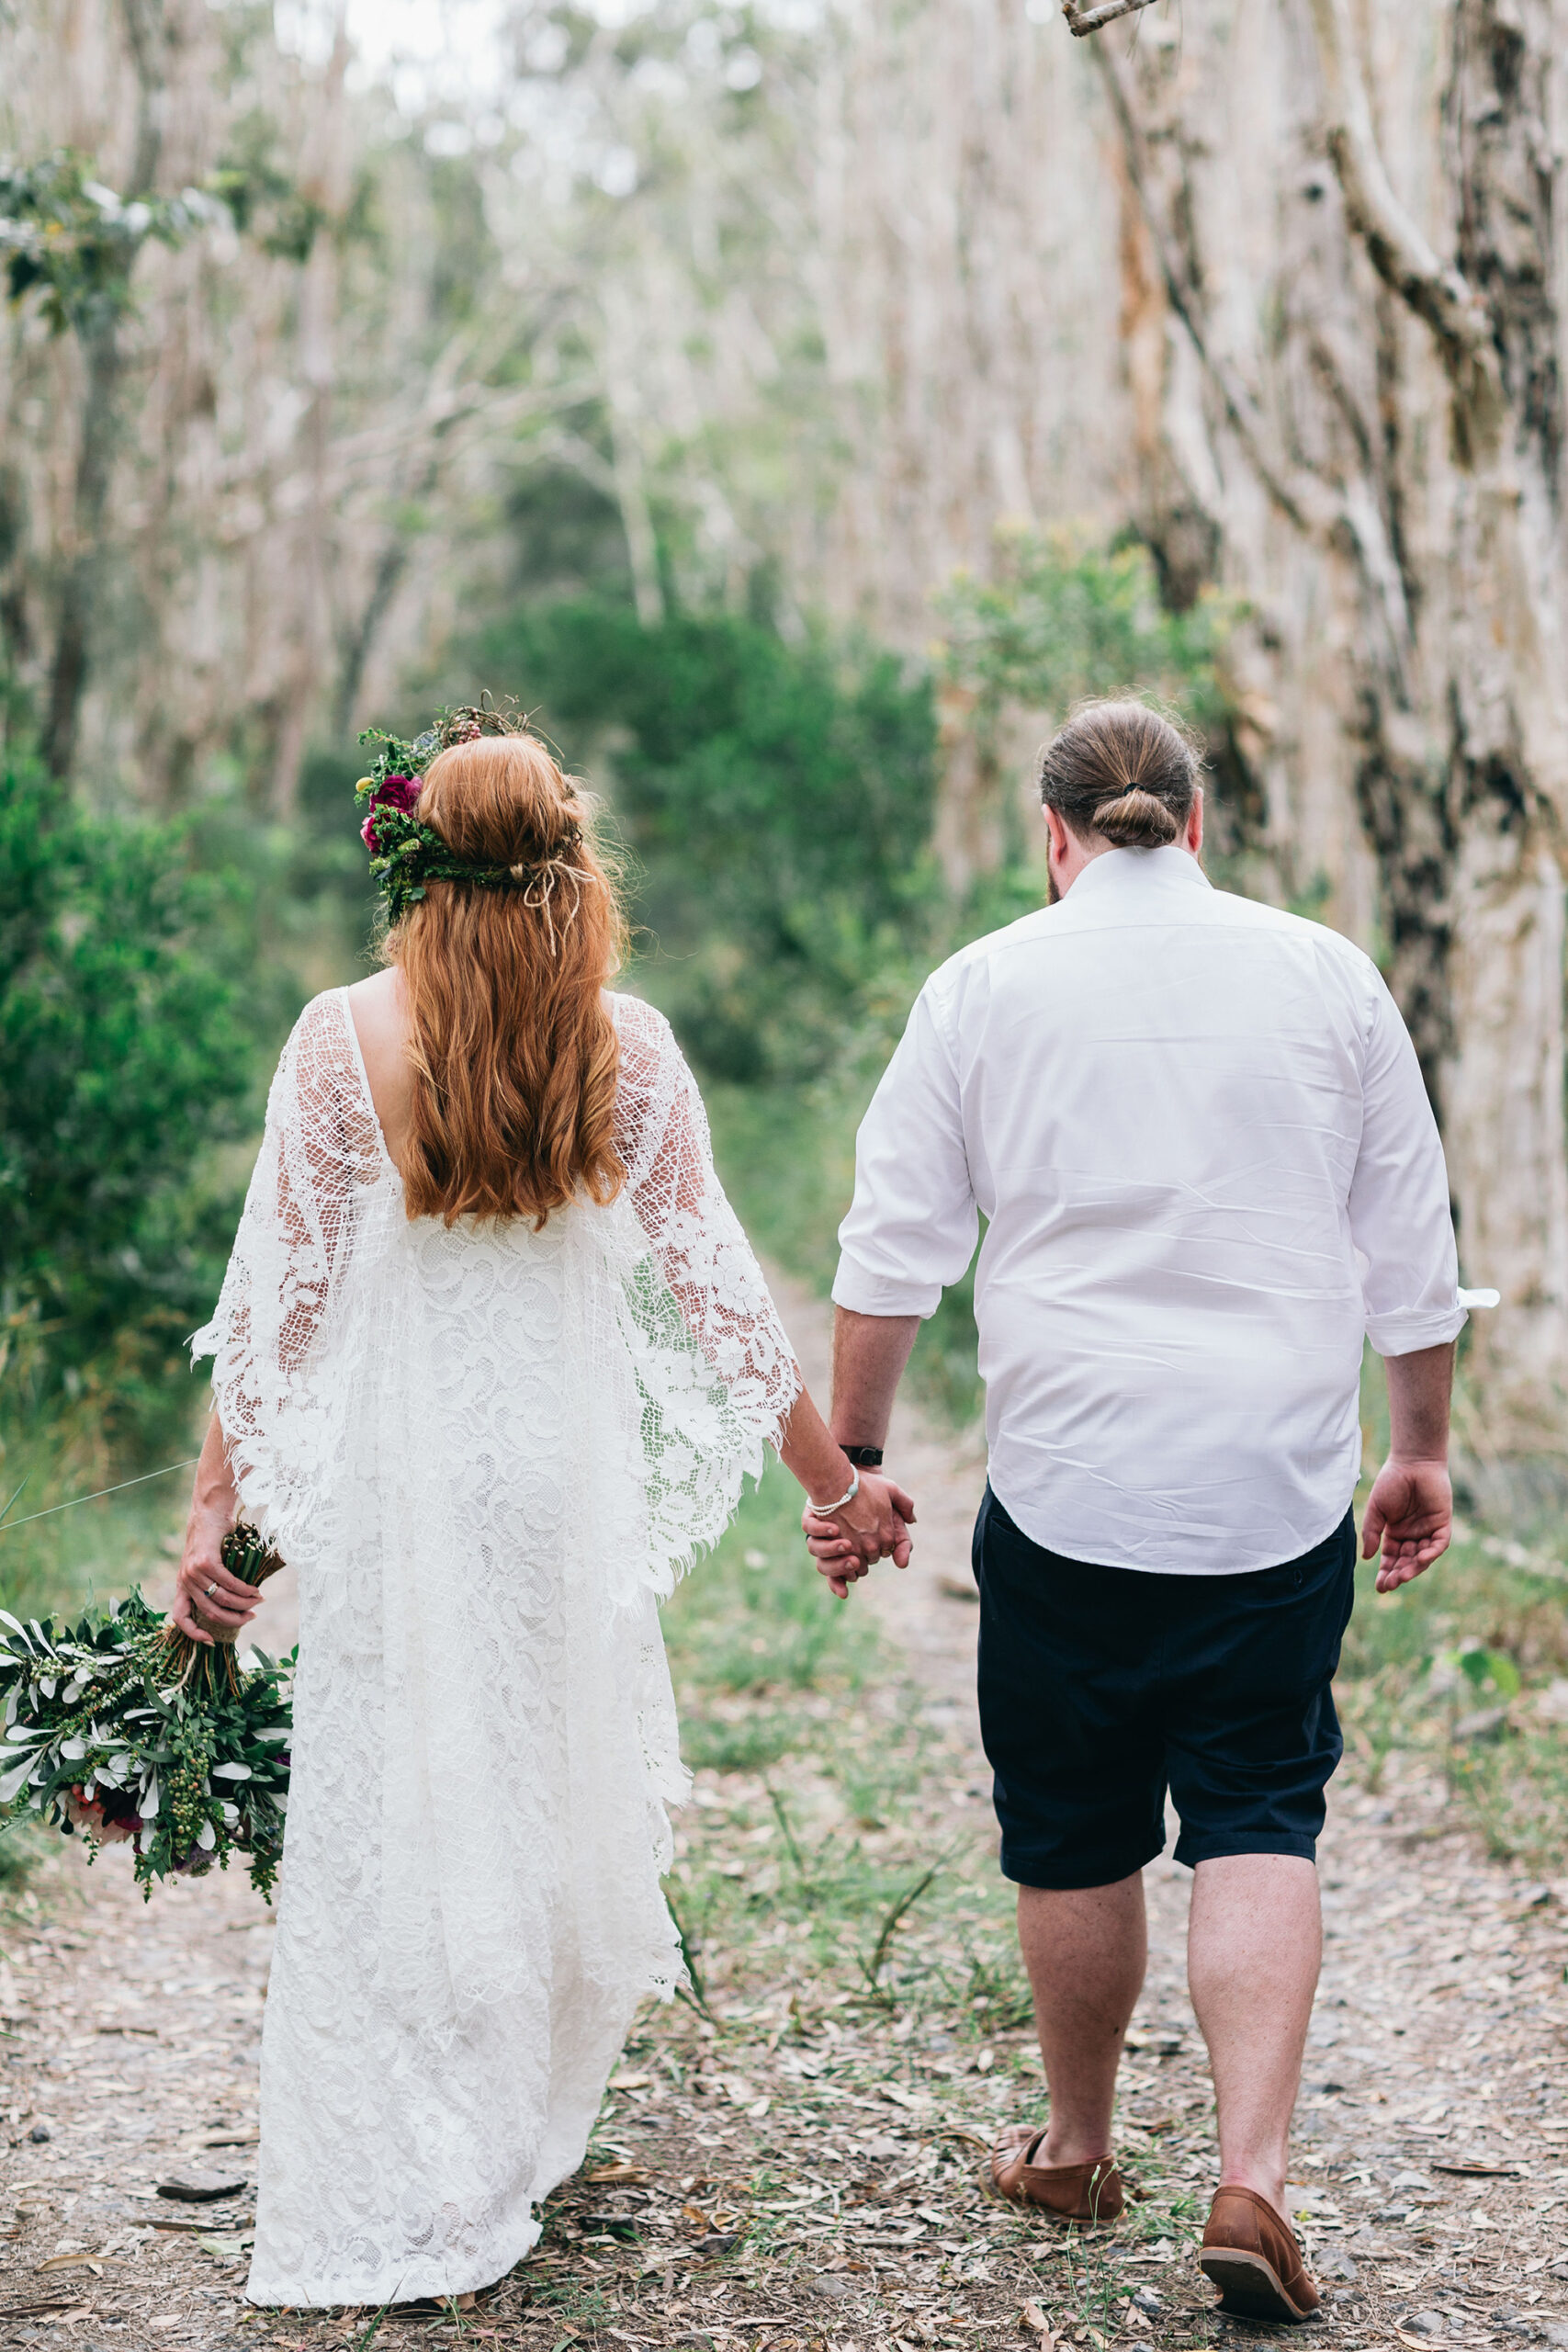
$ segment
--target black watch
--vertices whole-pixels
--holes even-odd
[[[858,1469],[879,1469],[884,1461],[884,1450],[878,1447],[850,1445],[843,1445],[840,1450],[852,1464]]]

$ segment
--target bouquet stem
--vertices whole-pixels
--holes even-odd
[[[165,1629],[164,1639],[179,1685],[211,1696],[221,1689],[232,1694],[240,1686],[235,1661],[236,1631],[209,1621],[196,1609],[197,1619],[212,1636],[211,1645],[195,1641],[172,1624]],[[224,1537],[220,1549],[221,1563],[232,1577],[257,1588],[285,1565],[280,1555],[265,1543],[254,1526],[242,1521]]]

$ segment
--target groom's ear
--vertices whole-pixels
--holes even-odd
[[[1185,844],[1194,855],[1200,854],[1202,847],[1204,822],[1204,797],[1201,786],[1197,786],[1185,830]]]
[[[1042,815],[1048,833],[1048,854],[1053,863],[1058,862],[1066,854],[1068,844],[1067,830],[1060,814],[1047,804],[1043,804]]]

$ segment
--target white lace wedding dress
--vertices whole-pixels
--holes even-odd
[[[799,1375],[758,1267],[714,1173],[702,1103],[664,1020],[635,999],[611,999],[622,1046],[617,1138],[630,1181],[612,1207],[576,1204],[544,1227],[411,1220],[374,1112],[344,992],[312,1001],[292,1034],[272,1089],[265,1139],[216,1315],[193,1347],[215,1358],[214,1392],[243,1500],[298,1571],[300,1618],[291,1793],[263,2054],[260,2189],[249,2295],[257,2303],[367,2304],[470,2290],[507,2272],[537,2238],[536,2203],[581,2164],[609,2075],[640,2000],[672,1991],[682,1962],[659,1881],[671,1855],[665,1808],[686,1786],[656,1605],[699,1548],[716,1539],[798,1389]]]

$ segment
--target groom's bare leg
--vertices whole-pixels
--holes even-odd
[[[1189,1927],[1189,1981],[1193,2005],[1207,2043],[1217,2103],[1222,2184],[1248,2186],[1283,2212],[1289,2133],[1321,1958],[1321,1925],[1317,1875],[1314,1863],[1299,1857],[1249,1853],[1200,1861],[1195,1871]]]
[[[1019,1887],[1019,1938],[1033,1994],[1038,2036],[1050,2094],[1048,2135],[1034,2162],[1051,2166],[1091,2162],[1109,2154],[1116,2075],[1127,2028],[1144,1982],[1147,1947],[1142,1874],[1138,1873],[1106,1886],[1076,1891]]]

